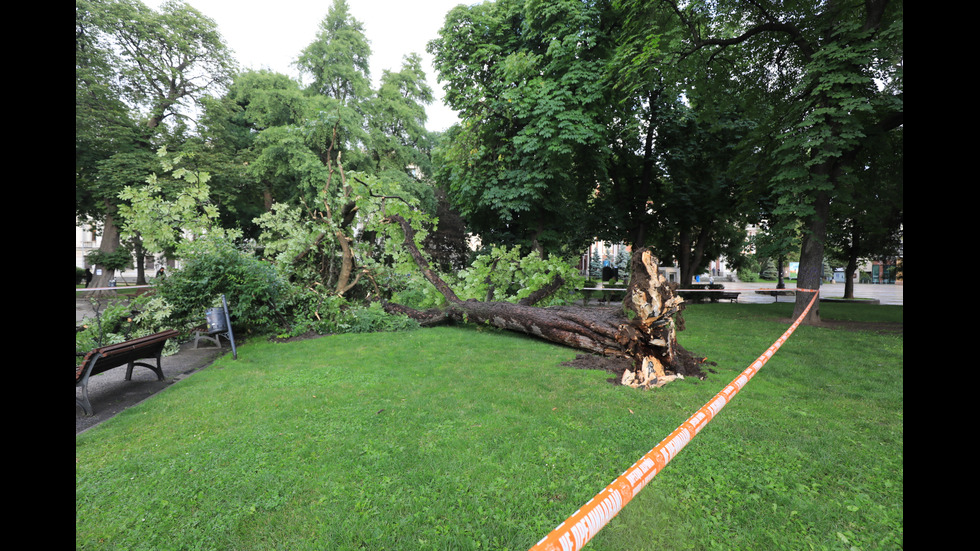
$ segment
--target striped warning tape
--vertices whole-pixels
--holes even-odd
[[[655,475],[661,471],[748,382],[789,338],[809,312],[819,295],[817,290],[796,289],[798,291],[815,293],[804,311],[784,333],[763,354],[728,385],[669,435],[598,494],[531,548],[531,551],[566,551],[579,550],[599,532]]]

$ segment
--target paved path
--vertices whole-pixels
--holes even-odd
[[[881,305],[904,305],[904,284],[854,284],[854,298],[860,298],[877,299]],[[721,281],[720,283],[728,290],[741,291],[738,303],[774,303],[774,297],[755,293],[757,289],[774,289],[776,284],[768,283],[734,282]],[[826,298],[842,298],[845,286],[841,283],[823,284],[820,289],[821,297]],[[796,299],[791,296],[777,297],[779,302],[792,302]],[[786,289],[795,289],[795,282],[786,282]]]

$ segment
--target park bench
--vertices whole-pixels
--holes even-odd
[[[720,295],[719,300],[729,300],[734,303],[736,302],[741,292],[731,291],[723,291]]]
[[[166,342],[179,334],[177,330],[169,330],[151,335],[130,340],[120,343],[96,348],[86,354],[81,364],[76,367],[76,387],[82,387],[82,399],[76,398],[76,404],[82,408],[87,416],[91,416],[93,412],[88,396],[88,384],[90,377],[120,366],[127,365],[127,370],[125,380],[130,381],[134,367],[138,365],[149,368],[156,374],[159,380],[165,380],[161,364],[161,355]],[[156,366],[138,360],[155,358]]]

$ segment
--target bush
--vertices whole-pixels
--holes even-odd
[[[738,279],[743,282],[754,282],[758,281],[758,273],[753,271],[749,269],[739,269],[737,273]]]
[[[233,329],[237,333],[263,333],[274,332],[286,323],[284,307],[288,298],[288,284],[277,275],[272,265],[222,239],[203,239],[200,244],[189,248],[183,259],[183,266],[157,283],[158,294],[164,304],[157,303],[155,309],[166,308],[168,321],[176,326],[191,327],[205,324],[207,309],[221,305],[221,295],[226,297]]]
[[[84,329],[76,332],[76,360],[93,349],[123,342],[132,339],[151,334],[157,332],[141,323],[136,314],[136,310],[124,302],[118,302],[110,303],[103,308],[99,303],[99,299],[93,299],[93,309],[97,314],[93,317],[84,319],[81,325]]]
[[[354,304],[339,296],[329,293],[320,293],[313,290],[294,288],[289,301],[289,327],[277,336],[284,338],[298,336],[307,333],[325,334],[379,332],[410,330],[419,327],[418,323],[404,316],[389,314],[383,310],[380,303],[374,302],[367,305]]]
[[[352,333],[386,332],[410,330],[419,328],[419,323],[405,316],[389,314],[383,310],[381,304],[375,301],[366,306],[356,306],[342,312],[345,332]]]

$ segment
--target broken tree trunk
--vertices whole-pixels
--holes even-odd
[[[634,253],[629,286],[623,304],[618,308],[573,307],[569,306],[543,308],[534,306],[527,301],[519,303],[461,300],[433,270],[414,244],[414,232],[404,219],[393,215],[391,219],[401,224],[406,236],[406,246],[426,279],[446,298],[448,304],[445,308],[421,311],[390,303],[384,305],[387,312],[404,314],[427,326],[456,321],[491,325],[499,328],[522,333],[599,355],[629,359],[633,368],[624,372],[622,384],[637,387],[659,386],[674,378],[691,376],[705,378],[700,366],[704,359],[692,355],[677,342],[678,325],[673,318],[682,310],[683,298],[674,294],[672,288],[658,271],[658,262],[650,250],[643,249]],[[559,286],[554,282],[533,296],[543,295]]]

